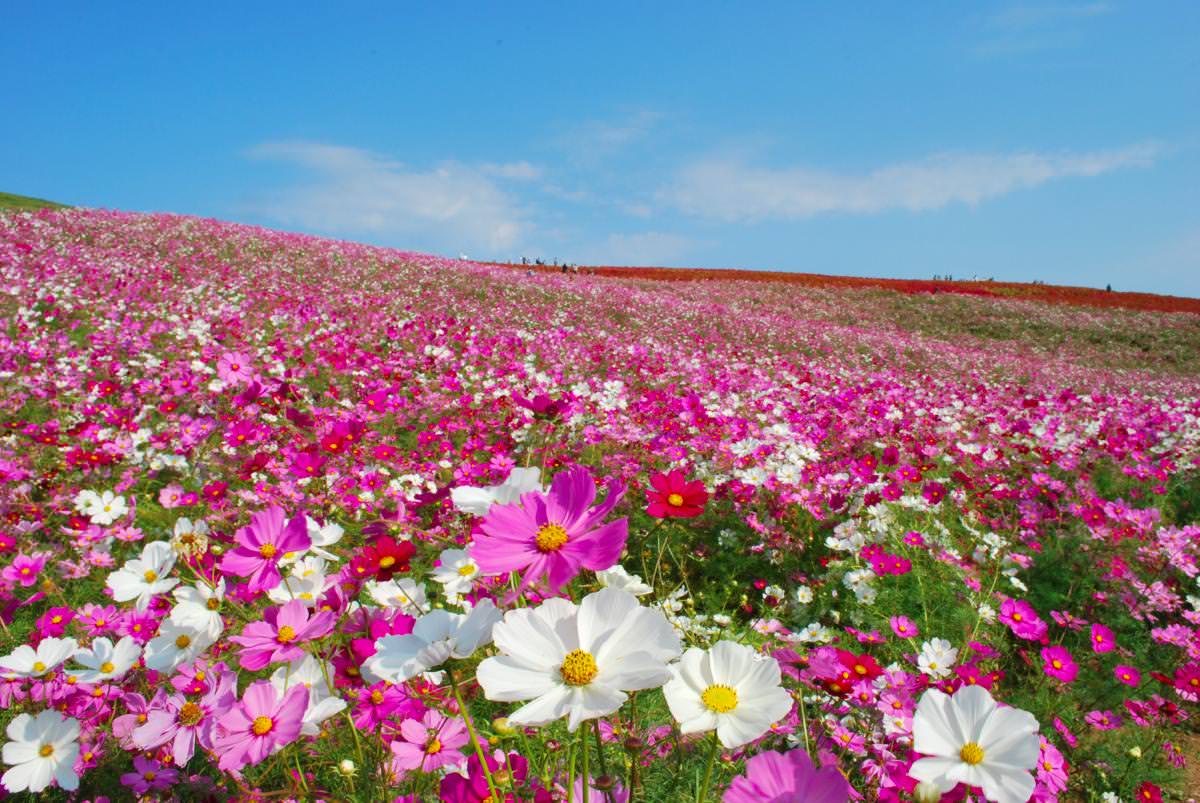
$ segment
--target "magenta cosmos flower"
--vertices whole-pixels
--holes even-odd
[[[326,635],[334,628],[335,614],[330,610],[322,610],[309,617],[309,610],[301,600],[292,600],[282,606],[269,608],[263,614],[264,621],[247,624],[240,635],[229,639],[244,648],[239,657],[239,663],[243,668],[254,671],[261,669],[272,663],[290,661],[303,656],[304,652],[299,645],[306,641]]]
[[[723,798],[724,803],[789,803],[794,800],[809,803],[845,803],[849,798],[849,785],[836,767],[827,767],[817,770],[804,750],[796,749],[786,753],[771,751],[760,753],[747,761],[745,774],[735,778]]]
[[[269,680],[253,682],[245,691],[243,700],[218,720],[215,747],[219,757],[218,768],[228,771],[259,763],[278,749],[291,743],[299,736],[309,700],[309,689],[303,684],[294,685],[281,698]]]
[[[1023,600],[1006,599],[1002,602],[999,620],[1008,626],[1015,636],[1026,640],[1039,641],[1047,634],[1048,627],[1029,603]]]
[[[394,756],[393,763],[394,768],[401,771],[412,770],[431,772],[442,766],[463,764],[464,756],[459,749],[468,742],[468,734],[464,723],[460,719],[447,717],[435,711],[428,711],[421,720],[407,719],[400,723],[400,738],[389,745]]]
[[[1041,649],[1041,655],[1044,661],[1043,669],[1046,675],[1069,684],[1074,681],[1078,674],[1078,666],[1066,648],[1057,645]]]
[[[646,513],[655,518],[693,518],[702,514],[708,499],[708,494],[702,482],[698,480],[688,481],[681,470],[676,469],[667,474],[654,474],[648,478],[653,490],[646,490],[648,506]]]
[[[304,514],[298,515],[287,521],[285,512],[276,505],[252,515],[250,524],[238,530],[235,536],[238,545],[223,557],[220,566],[222,572],[248,578],[248,589],[253,592],[269,590],[279,585],[282,579],[277,563],[288,553],[305,550],[311,546]]]
[[[625,488],[617,481],[610,481],[605,501],[592,507],[596,492],[591,473],[584,467],[577,466],[560,473],[554,478],[549,493],[531,492],[522,495],[518,503],[507,505],[493,505],[480,525],[481,531],[470,550],[470,555],[484,574],[501,574],[516,571],[524,572],[522,588],[544,578],[550,592],[556,592],[584,568],[595,571],[611,568],[616,563],[628,537],[627,519],[623,518],[602,525],[602,520],[622,498]]]

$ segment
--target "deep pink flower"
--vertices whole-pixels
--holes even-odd
[[[648,505],[647,514],[656,518],[693,518],[702,514],[708,498],[703,482],[698,480],[688,481],[681,470],[676,469],[667,474],[658,473],[651,475],[649,479],[652,489],[646,491]]]
[[[248,589],[253,592],[269,590],[279,585],[282,579],[277,563],[288,553],[301,551],[311,546],[304,515],[297,515],[287,522],[284,511],[276,505],[252,515],[250,524],[239,529],[235,536],[238,546],[224,555],[219,566],[221,571],[233,575],[249,578]]]
[[[1041,654],[1044,661],[1043,669],[1047,675],[1066,683],[1074,682],[1078,674],[1078,667],[1067,649],[1061,646],[1056,645],[1041,649]]]
[[[1111,629],[1099,623],[1094,623],[1091,628],[1091,640],[1092,649],[1097,653],[1108,653],[1116,648],[1115,635]]]
[[[1122,683],[1131,687],[1136,687],[1140,684],[1141,676],[1140,672],[1136,667],[1120,664],[1114,667],[1114,675],[1116,679]]]
[[[916,624],[912,620],[905,616],[897,615],[890,618],[889,622],[894,633],[901,638],[917,638],[919,635],[919,630]]]
[[[431,772],[442,766],[461,764],[465,756],[459,749],[469,741],[465,725],[460,719],[447,717],[431,709],[419,720],[407,719],[400,723],[400,738],[392,742],[390,746],[393,756],[393,767],[398,771],[416,770]]]
[[[1085,722],[1098,730],[1104,731],[1117,729],[1123,724],[1123,720],[1121,716],[1111,711],[1106,711],[1094,710],[1085,715]]]
[[[218,719],[214,748],[219,756],[218,765],[220,769],[228,771],[259,763],[274,752],[292,742],[299,736],[303,717],[309,703],[309,689],[301,683],[291,687],[281,698],[273,685],[267,680],[252,683],[245,691],[242,701]]]
[[[173,769],[165,768],[160,762],[138,755],[133,760],[134,772],[126,773],[121,776],[121,784],[130,788],[138,796],[144,795],[151,790],[167,789],[175,785],[179,779],[179,772]]]
[[[0,573],[4,580],[14,584],[18,584],[24,587],[29,587],[38,582],[39,576],[46,562],[46,556],[42,554],[36,554],[32,556],[27,556],[23,554],[18,554],[10,565],[5,567]]]
[[[766,751],[747,760],[744,774],[734,778],[723,798],[724,803],[762,803],[766,801],[820,801],[824,803],[845,803],[850,797],[850,786],[836,767],[824,767],[818,771],[804,749],[797,749],[784,753]]]
[[[440,798],[443,803],[496,803],[491,796],[482,766],[474,754],[467,759],[467,772],[465,776],[455,773],[448,773],[442,780],[440,786]],[[524,789],[528,770],[528,761],[514,751],[506,755],[502,751],[497,750],[490,755],[485,754],[488,767],[493,776],[502,771],[507,772],[511,766],[510,789]],[[503,792],[502,803],[517,800],[510,792]]]
[[[238,384],[249,382],[253,376],[252,361],[240,353],[227,353],[218,360],[217,373],[220,380],[228,384]]]
[[[197,742],[207,752],[214,748],[214,734],[218,717],[236,704],[236,673],[224,672],[213,689],[199,700],[191,701],[181,695],[174,695],[163,700],[161,707],[153,707],[145,715],[145,722],[132,731],[131,737],[134,745],[143,750],[155,748],[170,742],[174,763],[181,768],[194,756]]]
[[[299,645],[306,641],[323,636],[332,630],[336,619],[335,614],[329,610],[321,610],[310,617],[309,610],[301,600],[294,599],[282,606],[268,608],[263,615],[263,621],[247,624],[240,635],[231,637],[231,641],[244,647],[239,656],[239,663],[243,668],[254,671],[264,668],[270,663],[287,662],[300,657],[305,653]]]
[[[549,591],[556,592],[584,568],[596,571],[610,568],[616,563],[628,537],[627,520],[623,518],[604,524],[602,520],[622,498],[624,489],[618,481],[610,481],[605,501],[593,507],[596,491],[590,470],[577,466],[557,474],[548,494],[532,492],[524,494],[518,503],[507,505],[494,504],[484,519],[470,553],[484,574],[496,574],[523,571],[522,588],[544,578]]]
[[[1023,600],[1015,600],[1010,598],[1003,601],[998,619],[1010,628],[1014,635],[1025,640],[1039,641],[1047,634],[1048,627],[1029,603]]]

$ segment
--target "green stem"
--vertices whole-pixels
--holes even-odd
[[[582,775],[583,779],[582,790],[582,803],[590,803],[590,787],[589,752],[586,735],[589,727],[586,722],[581,729],[579,741],[579,746],[582,753]]]
[[[501,800],[496,788],[494,780],[487,763],[485,755],[479,742],[471,716],[462,698],[457,679],[448,663],[445,668],[450,682],[453,695],[466,726],[470,740],[485,776],[490,795],[495,802]]]
[[[704,775],[703,780],[697,792],[696,803],[704,803],[710,785],[717,754],[719,749],[719,742],[715,731],[712,731],[711,746]]]

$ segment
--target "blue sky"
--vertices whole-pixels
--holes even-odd
[[[90,206],[191,213],[439,253],[486,258],[537,256],[587,263],[739,267],[901,277],[988,276],[1200,296],[1200,2],[1136,2],[840,4],[692,2],[682,3],[166,3],[125,14],[110,4],[24,3],[6,9],[4,121],[0,129],[0,189]]]

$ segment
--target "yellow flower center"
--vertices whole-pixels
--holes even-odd
[[[668,496],[667,500],[668,504],[674,507],[679,507],[683,505],[684,501],[683,496],[677,493],[673,493]]]
[[[565,529],[559,524],[546,524],[539,528],[535,538],[535,542],[538,549],[543,552],[551,552],[557,550],[567,543],[568,539],[568,535]]]
[[[62,622],[62,616],[60,615],[54,615],[51,620],[53,624],[58,624]]]
[[[99,668],[101,673],[108,674],[113,672],[115,668],[114,664],[109,661],[105,661]]]
[[[153,771],[147,771],[143,774],[143,778],[147,781],[153,781],[157,774]]]
[[[220,600],[215,597],[211,597],[206,602],[206,607],[210,610],[214,611],[219,609],[220,604]]]
[[[277,549],[273,544],[263,544],[259,549],[260,556],[266,559],[271,559],[276,555]]]
[[[474,574],[476,570],[474,566],[470,564],[466,564],[458,568],[457,573],[461,576],[466,577],[470,576]]]
[[[42,757],[50,757],[54,752],[54,747],[50,744],[44,744],[39,750],[39,755]]]
[[[175,646],[179,649],[185,649],[189,647],[191,643],[191,640],[189,636],[185,634],[180,634],[175,640]]]
[[[106,624],[106,620],[102,618],[98,618],[93,622],[94,626],[98,628],[102,627]]]
[[[38,673],[42,673],[46,671],[47,667],[42,661],[36,661],[32,666],[33,671]]]
[[[277,637],[277,641],[281,643],[288,643],[296,638],[296,631],[291,626],[285,625],[281,627],[280,626]]]
[[[984,751],[977,743],[969,742],[960,749],[960,759],[968,765],[977,765],[983,762],[985,755]]]
[[[384,696],[382,692],[378,690],[373,690],[370,695],[370,698],[373,704],[378,705],[382,703],[384,699]]]
[[[437,738],[433,738],[426,747],[425,750],[426,754],[433,755],[438,753],[442,750],[442,746],[440,742]]]
[[[265,735],[272,730],[274,724],[271,718],[264,716],[259,716],[254,719],[252,726],[252,730],[254,734],[261,736]]]
[[[188,726],[193,726],[199,723],[203,718],[203,711],[197,703],[187,702],[180,709],[178,716],[179,723]]]
[[[1062,663],[1059,659],[1052,660],[1052,666],[1056,669],[1062,669]]]
[[[153,583],[159,578],[156,572],[152,570],[147,570],[144,574],[144,578],[145,582],[149,583]]]
[[[382,557],[379,561],[379,566],[384,569],[389,568],[396,563],[396,558],[390,555]]]
[[[1012,615],[1012,619],[1017,622],[1023,621],[1022,620],[1022,615],[1019,613],[1013,613]]]
[[[560,668],[561,677],[566,684],[573,686],[584,686],[591,682],[599,672],[594,658],[590,653],[577,649],[570,652],[566,655]]]
[[[727,713],[734,710],[738,703],[738,696],[736,690],[727,685],[717,684],[708,687],[701,695],[701,700],[706,707],[715,713]]]

